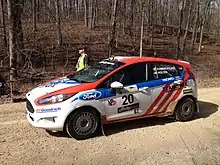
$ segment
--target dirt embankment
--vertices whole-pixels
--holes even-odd
[[[147,164],[158,164],[201,165],[205,164],[214,165],[220,164],[220,88],[212,88],[208,89],[199,89],[200,113],[193,121],[183,123],[174,121],[166,118],[156,118],[139,120],[106,126],[105,130],[108,136],[98,136],[94,138],[82,141],[77,141],[73,139],[66,137],[62,134],[57,134],[50,135],[44,130],[31,127],[27,122],[25,118],[25,104],[23,103],[0,105],[0,164],[77,164],[136,164],[140,165]]]

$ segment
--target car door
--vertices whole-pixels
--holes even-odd
[[[147,71],[147,64],[145,63],[137,63],[139,64],[134,64],[126,67],[118,71],[105,81],[103,83],[106,88],[106,96],[112,96],[107,98],[103,101],[105,106],[106,114],[106,119],[109,121],[129,118],[131,117],[135,117],[142,116],[146,111],[150,105],[152,101],[151,97],[151,93],[148,89],[146,83],[148,78]],[[124,89],[118,89],[114,91],[110,88],[110,84],[116,81],[120,82],[124,85]]]
[[[180,87],[182,84],[184,77],[182,73],[183,73],[183,67],[181,66],[169,63],[159,62],[149,63],[149,78],[148,85],[151,91],[152,95],[152,104],[151,106],[146,113],[148,115],[156,114],[160,113],[164,113],[169,104],[173,101],[172,100],[175,96],[177,91]]]

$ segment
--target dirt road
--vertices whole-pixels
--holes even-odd
[[[209,89],[199,89],[200,111],[202,112],[192,121],[184,123],[179,122],[175,122],[171,119],[165,118],[157,118],[137,120],[135,121],[112,125],[105,128],[106,132],[109,136],[98,136],[94,138],[82,141],[77,141],[58,133],[51,135],[43,130],[34,128],[29,125],[25,118],[25,103],[1,105],[0,108],[0,164],[63,164],[101,164],[105,165],[110,164],[135,164],[139,165],[150,164],[166,164],[185,165],[220,164],[220,88],[213,88]]]

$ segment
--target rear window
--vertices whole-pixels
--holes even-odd
[[[150,70],[151,74],[151,79],[153,79],[154,80],[167,78],[181,75],[183,71],[183,67],[182,66],[168,63],[152,63],[151,66]]]

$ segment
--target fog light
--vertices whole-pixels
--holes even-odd
[[[46,123],[50,123],[51,122],[55,123],[55,118],[57,117],[48,117],[46,118],[41,118],[40,120]]]

